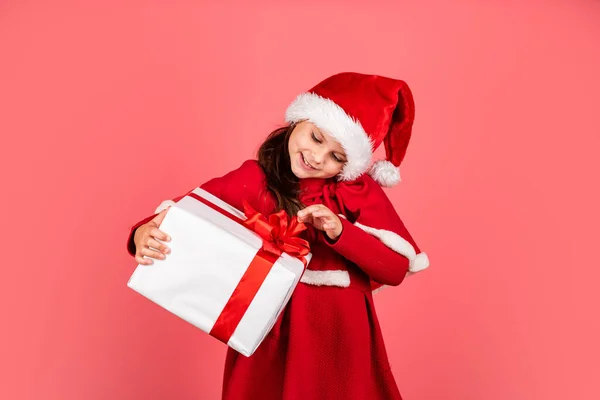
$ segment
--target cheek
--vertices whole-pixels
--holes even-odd
[[[299,145],[298,140],[293,140],[291,138],[288,144],[288,149],[291,155],[295,153],[299,150]]]
[[[304,140],[300,139],[296,141],[296,147],[295,145],[296,150],[300,150],[299,151],[308,149],[307,142]]]
[[[338,175],[341,172],[343,168],[343,164],[342,164],[335,162],[330,162],[332,163],[328,163],[326,170],[326,174],[330,176],[334,176]]]

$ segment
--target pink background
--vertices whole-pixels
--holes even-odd
[[[252,158],[263,137],[282,122],[285,106],[298,94],[332,73],[350,70],[404,78],[414,90],[417,112],[413,139],[403,166],[403,184],[388,192],[408,228],[433,261],[429,270],[375,296],[379,315],[396,379],[406,400],[600,399],[599,305],[598,206],[600,71],[600,2],[591,0],[539,1],[422,1],[387,2],[304,2],[300,4],[225,2],[218,5],[183,2],[122,2],[102,5],[5,1],[0,6],[0,131],[2,135],[2,272],[1,276],[0,399],[219,399],[225,346],[125,287],[136,264],[124,251],[128,227],[152,211],[161,200],[175,196]]]

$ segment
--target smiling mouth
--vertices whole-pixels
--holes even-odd
[[[304,155],[304,154],[301,153],[302,160],[305,166],[310,169],[312,170],[316,170],[306,159]]]

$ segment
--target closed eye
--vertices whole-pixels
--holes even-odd
[[[332,153],[332,157],[336,162],[341,163],[345,163],[346,161],[341,159],[334,153]]]
[[[322,141],[318,139],[314,133],[315,132],[311,132],[312,139],[316,142],[318,143],[322,143]]]

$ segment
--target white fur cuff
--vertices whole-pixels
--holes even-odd
[[[408,258],[409,260],[409,272],[414,273],[424,270],[429,266],[429,261],[428,257],[424,252],[417,255],[413,246],[405,239],[394,232],[382,229],[378,229],[366,226],[356,222],[355,225],[370,234],[376,237],[384,244],[392,250]]]
[[[160,213],[162,210],[167,209],[167,208],[176,204],[174,201],[170,200],[165,200],[155,209],[155,213]]]

